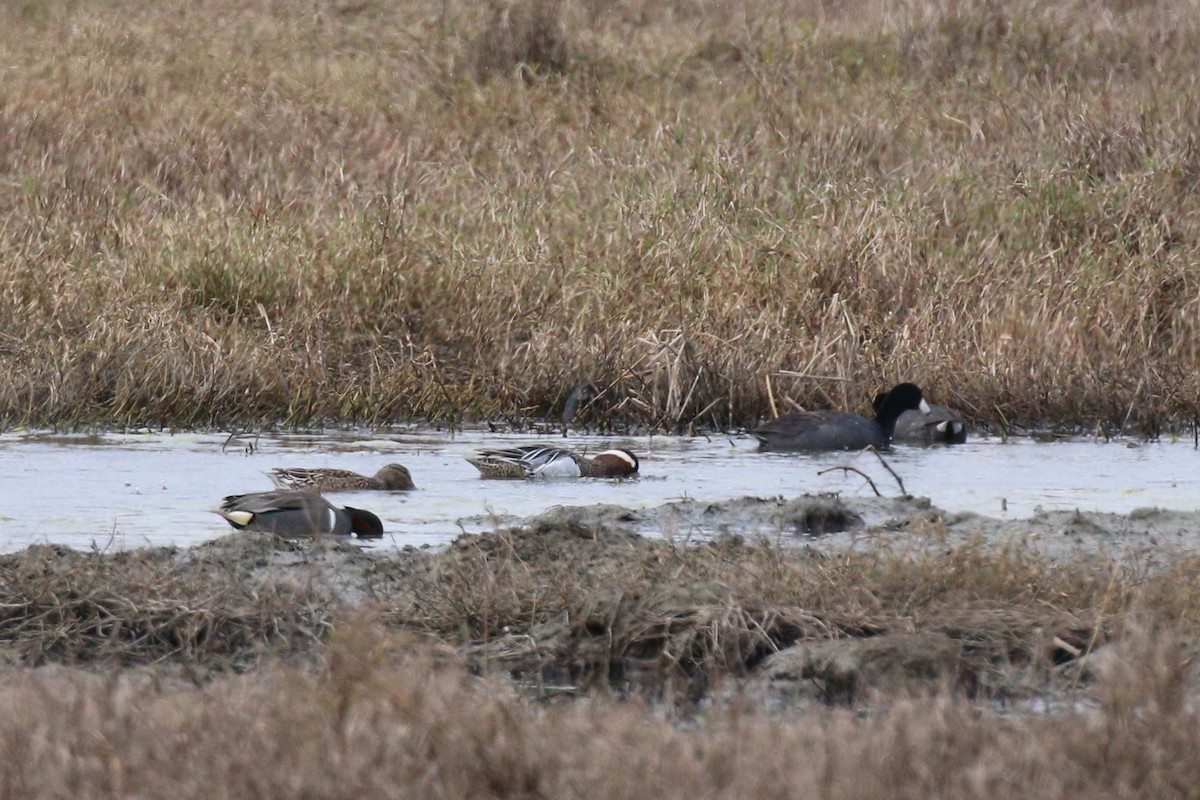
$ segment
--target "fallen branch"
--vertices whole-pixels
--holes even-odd
[[[902,496],[908,496],[908,492],[906,490],[902,480],[892,467],[885,461],[880,453],[873,448],[870,448],[872,452],[876,455],[880,462],[884,467],[893,477],[896,480],[901,492]]]
[[[845,472],[853,472],[858,474],[864,478],[878,497],[883,497],[873,480],[864,472],[856,467],[845,465],[831,467],[818,471],[817,475],[820,476],[835,470],[841,470]]]

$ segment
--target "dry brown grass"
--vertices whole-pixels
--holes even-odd
[[[1188,641],[1198,634],[1196,559],[1182,554],[1167,571],[1091,556],[1055,563],[1018,546],[997,551],[980,543],[956,546],[935,543],[913,550],[821,555],[769,543],[726,540],[682,548],[615,531],[549,527],[463,538],[417,573],[406,571],[400,584],[390,582],[384,569],[373,580],[390,624],[435,635],[465,650],[476,668],[505,670],[535,686],[624,687],[683,700],[705,698],[715,682],[750,675],[771,655],[800,642],[910,635],[952,642],[958,654],[947,675],[970,697],[1021,697],[1085,679],[1085,673],[1070,666],[1076,658],[1121,638],[1148,619]]]
[[[298,580],[262,569],[273,551],[292,549],[286,542],[264,537],[231,547],[234,555],[218,544],[183,553],[171,549],[137,550],[117,553],[81,552],[50,546],[36,546],[0,559],[0,655],[5,662],[36,666],[49,663],[112,666],[167,662],[201,670],[191,674],[201,678],[207,669],[248,669],[265,657],[277,658],[309,653],[327,637],[340,596],[329,584],[301,571]]]
[[[0,787],[20,797],[110,796],[687,797],[771,796],[874,797],[1187,797],[1200,775],[1192,754],[1198,734],[1195,640],[1200,631],[1196,558],[1182,556],[1158,571],[1097,558],[1054,563],[1016,547],[998,550],[974,544],[819,556],[794,548],[728,539],[685,549],[608,530],[546,527],[463,538],[443,554],[365,553],[350,545],[285,545],[268,537],[234,536],[188,551],[73,553],[40,546],[3,558],[0,582]],[[958,681],[938,673],[910,675],[909,685],[860,687],[855,710],[761,703],[750,675],[766,655],[798,642],[883,641],[892,634],[941,637],[959,643]],[[1052,714],[1002,713],[987,699],[1048,699]],[[549,682],[577,681],[570,703]],[[622,702],[611,691],[643,687]],[[517,652],[520,642],[537,642],[535,651]],[[1079,652],[1066,656],[1055,635]]]
[[[507,670],[517,677],[600,687],[629,685],[658,697],[684,685],[682,697],[704,697],[715,680],[748,676],[770,655],[799,642],[915,634],[958,643],[962,662],[953,665],[969,695],[1024,695],[1058,673],[1058,665],[1125,635],[1130,620],[1146,620],[1185,639],[1200,634],[1195,598],[1200,593],[1195,558],[1179,557],[1166,572],[1096,558],[1054,563],[1020,548],[992,551],[979,544],[818,556],[792,547],[727,539],[687,549],[603,528],[545,527],[462,538],[444,554],[366,554],[349,544],[298,548],[266,537],[230,537],[192,551],[146,550],[104,555],[37,547],[3,558],[0,583],[0,643],[7,663],[125,665],[165,663],[185,667],[195,678],[278,659],[307,658],[323,648],[330,632],[352,617],[381,617],[389,627],[459,648],[475,668]]]
[[[625,416],[661,426],[745,422],[785,402],[864,408],[879,387],[910,377],[980,421],[1132,422],[1150,430],[1200,416],[1197,215],[1199,18],[1192,1],[1035,3],[1016,8],[989,2],[858,3],[849,11],[823,3],[516,0],[511,3],[164,3],[124,0],[77,4],[41,0],[0,8],[7,93],[0,114],[0,316],[0,413],[10,424],[292,422],[541,414],[558,407],[578,379],[617,381],[631,398]]]
[[[318,674],[274,669],[190,688],[133,674],[108,679],[67,671],[14,671],[0,675],[0,779],[10,795],[32,798],[77,796],[266,797],[284,796],[457,798],[612,797],[700,798],[765,796],[993,798],[999,796],[1129,798],[1187,797],[1200,778],[1194,747],[1200,728],[1183,701],[1180,651],[1168,637],[1149,637],[1104,681],[1108,699],[1096,710],[1010,718],[948,700],[901,702],[864,718],[845,711],[774,717],[748,708],[712,709],[705,719],[682,729],[636,703],[592,702],[550,708],[529,706],[500,684],[471,678],[460,668],[416,651],[398,655],[381,632],[360,628],[335,643],[327,667]]]

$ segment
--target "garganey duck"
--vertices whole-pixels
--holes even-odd
[[[603,451],[592,457],[583,456],[562,448],[535,445],[504,449],[481,449],[476,457],[466,459],[476,467],[483,478],[588,477],[621,477],[637,474],[639,467],[638,458],[627,449],[615,449]]]

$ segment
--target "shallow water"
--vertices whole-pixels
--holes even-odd
[[[11,433],[0,436],[0,490],[4,512],[0,519],[0,550],[11,551],[36,542],[109,549],[172,544],[186,547],[232,531],[212,510],[226,494],[271,489],[266,470],[282,466],[337,467],[369,474],[393,460],[409,467],[419,489],[405,493],[364,492],[330,495],[336,502],[369,508],[381,516],[388,534],[382,546],[442,545],[464,531],[477,532],[560,505],[611,503],[639,509],[683,498],[717,501],[749,495],[770,496],[825,492],[870,496],[874,492],[863,476],[829,467],[852,466],[869,475],[883,495],[899,494],[898,485],[873,454],[831,453],[814,455],[758,453],[753,439],[721,436],[710,438],[539,437],[470,431],[453,435],[427,431],[250,435],[230,442],[220,433],[114,433],[90,435]],[[951,511],[973,511],[996,517],[1028,517],[1040,508],[1124,512],[1147,506],[1194,511],[1200,492],[1200,456],[1190,442],[1162,443],[1103,442],[1086,439],[1051,443],[983,438],[961,446],[933,448],[899,446],[885,457],[911,494],[930,497],[935,505]],[[463,458],[481,446],[513,446],[531,443],[556,444],[593,452],[612,446],[629,447],[642,458],[641,478],[634,480],[483,481]],[[665,535],[704,535],[706,531],[661,531]]]

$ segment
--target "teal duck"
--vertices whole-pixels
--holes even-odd
[[[582,456],[564,448],[537,445],[503,449],[481,449],[476,456],[467,460],[478,469],[483,478],[527,478],[622,477],[637,474],[640,465],[637,456],[625,449],[606,450],[593,457]]]
[[[279,468],[271,470],[268,475],[278,488],[291,490],[324,492],[370,490],[387,490],[391,491],[410,490],[415,488],[410,472],[406,467],[398,464],[387,464],[371,478],[348,470],[328,468]]]
[[[271,533],[286,537],[295,537],[328,534],[342,536],[357,534],[359,538],[381,538],[384,532],[381,520],[372,512],[356,508],[335,506],[315,492],[274,491],[226,496],[216,512],[236,529]]]

